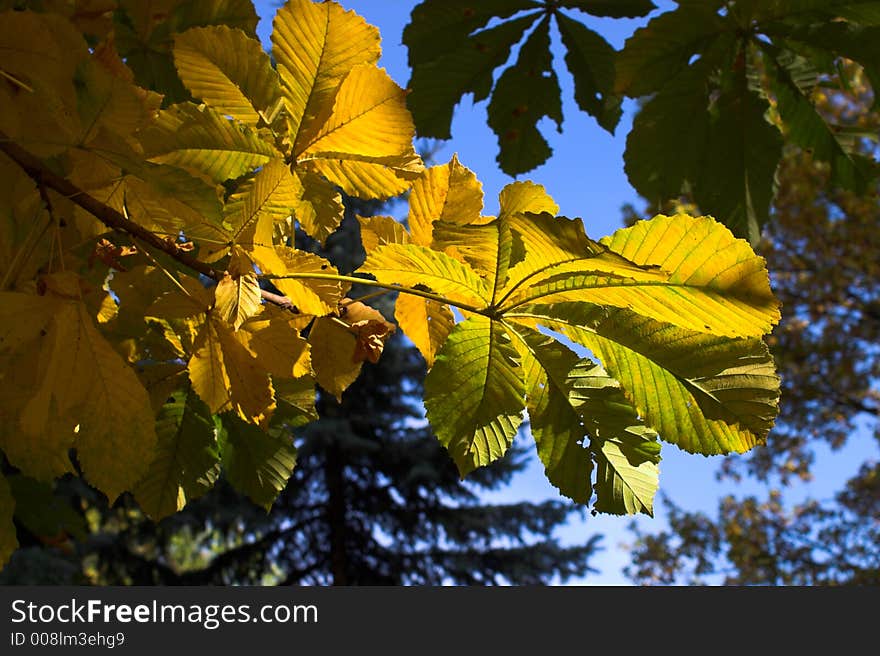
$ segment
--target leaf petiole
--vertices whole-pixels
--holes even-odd
[[[417,296],[488,317],[492,319],[494,315],[490,308],[481,308],[430,292],[414,288],[397,285],[381,283],[374,280],[338,274],[304,273],[292,273],[283,275],[263,274],[257,277],[268,280],[279,279],[306,279],[339,281],[379,288],[388,291],[394,291]]]

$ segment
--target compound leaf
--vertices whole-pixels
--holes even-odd
[[[545,117],[553,119],[561,133],[563,117],[559,81],[553,68],[550,47],[549,18],[545,18],[538,25],[522,46],[515,64],[504,71],[495,86],[488,108],[488,124],[497,135],[500,149],[497,160],[502,171],[512,176],[531,170],[543,163],[550,157],[552,151],[536,125]]]

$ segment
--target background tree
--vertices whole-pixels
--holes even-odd
[[[834,183],[863,194],[877,172],[876,161],[852,148],[861,133],[830,121],[817,110],[812,94],[819,74],[832,75],[841,56],[860,62],[874,85],[879,81],[876,46],[880,30],[880,14],[871,2],[852,0],[757,2],[753,0],[677,0],[656,13],[657,6],[649,0],[498,0],[475,5],[465,0],[421,0],[403,34],[412,70],[409,102],[419,135],[449,138],[453,107],[468,93],[476,103],[492,96],[487,106],[488,123],[498,136],[498,164],[510,176],[529,171],[548,159],[552,152],[540,131],[553,121],[560,132],[564,129],[558,70],[563,63],[551,53],[551,25],[559,32],[578,108],[594,117],[599,126],[613,133],[620,118],[623,96],[643,102],[627,136],[624,158],[627,177],[637,192],[657,205],[684,192],[737,235],[758,244],[774,193],[774,174],[781,160],[784,143],[797,145],[828,165]],[[654,15],[631,34],[620,52],[583,22],[584,15],[619,19]],[[513,46],[523,41],[515,60],[507,66]],[[765,120],[772,105],[777,125]]]
[[[308,584],[364,585],[457,584],[546,584],[593,572],[588,563],[598,544],[598,535],[577,546],[563,547],[552,534],[579,507],[561,500],[539,503],[489,504],[481,500],[481,493],[502,488],[526,465],[527,447],[517,443],[507,456],[462,482],[453,463],[427,427],[419,401],[426,364],[418,351],[398,333],[388,341],[379,363],[366,365],[357,381],[337,401],[331,394],[319,393],[316,405],[318,419],[296,431],[297,467],[268,514],[228,484],[220,483],[210,493],[158,524],[149,521],[128,494],[111,508],[73,478],[59,483],[53,503],[70,511],[84,508],[89,528],[66,534],[33,527],[50,535],[31,533],[30,548],[17,553],[0,577],[5,583],[182,584]],[[380,206],[347,199],[348,215],[323,249],[300,232],[301,246],[327,257],[343,274],[354,270],[364,261],[355,214],[373,214]],[[393,295],[383,295],[368,301],[389,316],[393,314]],[[371,290],[355,289],[357,297]]]
[[[766,446],[745,457],[723,462],[720,475],[734,478],[751,477],[770,486],[767,498],[728,496],[720,500],[717,517],[687,511],[668,500],[670,530],[659,533],[638,530],[629,576],[638,583],[719,582],[734,584],[880,584],[880,468],[876,448],[880,439],[880,251],[878,187],[867,194],[857,194],[830,184],[828,167],[817,163],[801,150],[790,149],[779,172],[771,223],[759,250],[768,258],[775,292],[783,303],[783,319],[770,339],[783,382],[780,414]],[[845,64],[842,77],[830,80],[816,91],[818,107],[831,122],[868,135],[879,133],[880,115],[869,110],[875,100],[860,68]],[[785,502],[786,487],[793,481],[812,478],[816,448],[821,442],[837,450],[855,440],[869,457],[830,499],[810,500],[793,505]],[[869,155],[876,147],[874,140],[860,141],[860,151]]]

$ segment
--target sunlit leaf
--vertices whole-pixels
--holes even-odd
[[[273,252],[263,248],[253,250],[253,256],[262,270],[278,276],[302,276],[286,278],[273,278],[272,281],[293,304],[300,313],[308,315],[325,315],[334,311],[347,289],[342,283],[331,278],[324,279],[320,277],[338,275],[336,269],[326,260],[314,254],[278,245]],[[313,273],[316,277],[310,278]]]
[[[378,246],[393,243],[409,243],[411,237],[402,223],[389,216],[381,216],[365,217],[357,216],[360,227],[361,242],[367,255],[375,250]]]
[[[596,453],[597,480],[596,484],[597,500],[594,506],[596,511],[619,515],[643,513],[653,517],[653,500],[659,485],[659,471],[657,463],[659,459],[659,445],[655,442],[640,439],[630,435],[621,438],[604,441]]]
[[[220,113],[253,127],[260,123],[262,114],[274,106],[281,95],[280,78],[273,68],[269,57],[263,50],[259,42],[241,31],[223,25],[195,28],[174,37],[174,61],[179,75],[194,97],[201,99]]]
[[[468,265],[491,286],[501,288],[507,275],[507,267],[512,246],[509,228],[505,219],[496,219],[490,223],[481,225],[462,225],[440,221],[434,222],[432,247]]]
[[[210,317],[203,325],[196,339],[194,350],[188,364],[188,372],[193,388],[214,414],[233,411],[245,421],[258,423],[270,414],[274,402],[273,391],[267,371],[226,322]]]
[[[522,360],[530,431],[535,440],[538,455],[545,468],[546,477],[564,495],[579,503],[587,504],[592,494],[591,475],[593,467],[590,451],[584,443],[587,433],[579,413],[569,397],[567,376],[578,360],[576,354],[554,339],[524,326],[514,326],[514,344]]]
[[[461,164],[455,154],[449,163],[428,168],[414,183],[409,202],[409,211],[407,222],[414,243],[425,246],[430,246],[432,241],[432,226],[435,221],[464,225],[478,222],[483,206],[483,195],[482,186],[472,171]]]
[[[319,157],[328,153],[349,154],[353,157],[384,157],[396,152],[411,150],[412,135],[412,123],[404,103],[404,91],[396,85],[386,72],[371,65],[364,64],[355,67],[341,82],[333,98],[333,108],[326,120],[314,134],[296,150],[299,158]]]
[[[779,318],[778,304],[771,291],[764,260],[754,254],[746,241],[735,239],[728,229],[708,217],[696,218],[660,216],[648,221],[641,221],[631,228],[623,229],[602,240],[602,244],[624,259],[620,264],[602,255],[573,264],[564,264],[549,268],[524,291],[512,296],[509,306],[513,308],[533,302],[547,303],[577,301],[630,309],[645,316],[691,330],[735,337],[759,336],[769,331]],[[635,270],[627,261],[640,266],[656,266],[656,272]]]
[[[249,260],[240,249],[234,249],[229,266],[229,270],[218,283],[214,290],[215,303],[214,308],[220,318],[228,322],[236,331],[248,319],[258,313],[261,308],[261,291],[257,281],[256,274]]]
[[[303,188],[301,201],[294,207],[294,215],[300,226],[306,233],[322,244],[326,243],[327,238],[339,227],[344,213],[341,195],[335,186],[317,173],[303,169],[297,173]]]
[[[583,359],[571,368],[568,374],[569,399],[583,418],[585,428],[592,437],[590,449],[596,459],[597,473],[595,510],[615,514],[630,514],[643,513],[653,516],[653,500],[659,485],[658,467],[660,448],[655,431],[648,427],[621,390],[620,383],[589,359]]]
[[[264,164],[279,154],[272,145],[264,140],[255,132],[226,118],[208,107],[182,103],[164,109],[155,124],[140,134],[139,138],[148,159],[153,162],[169,164],[208,176],[213,181],[219,183],[232,178],[237,178]]]
[[[468,266],[445,254],[415,245],[389,244],[377,248],[366,260],[360,271],[374,275],[380,282],[413,286],[420,284],[428,286],[433,291],[467,303],[483,304],[487,302],[491,294],[485,282]]]
[[[329,152],[321,153],[319,159],[305,160],[304,165],[307,170],[318,173],[342,188],[347,194],[361,198],[384,200],[401,194],[411,186],[412,182],[423,171],[423,164],[415,151],[410,149],[400,154],[375,157],[356,154]]]
[[[510,291],[517,285],[525,283],[539,275],[548,268],[569,262],[574,262],[602,252],[601,246],[586,236],[581,220],[558,217],[545,212],[540,214],[526,213],[512,215],[510,222],[510,228],[514,235],[515,252],[512,265],[509,271],[509,281],[505,291]]]
[[[538,213],[547,212],[554,214],[560,209],[548,193],[543,185],[528,181],[510,183],[505,186],[499,194],[499,199],[502,215],[512,216],[521,213]]]
[[[406,294],[399,294],[395,304],[395,318],[401,329],[419,350],[425,359],[426,363],[429,368],[433,366],[437,353],[444,343],[454,325],[454,317],[449,307],[436,301]]]
[[[595,354],[609,374],[619,382],[627,398],[636,408],[647,425],[656,430],[663,440],[677,445],[686,451],[708,455],[746,451],[765,440],[778,410],[779,380],[766,345],[760,339],[734,339],[689,331],[641,317],[624,310],[607,312],[571,304],[531,307],[528,316],[560,331]],[[698,352],[702,355],[697,359],[692,355]]]
[[[270,306],[264,306],[263,312],[247,321],[242,327],[247,346],[267,368],[276,383],[276,378],[300,378],[311,374],[311,367],[308,341],[300,336],[295,324],[289,313]]]
[[[400,193],[412,184],[401,179],[415,177],[422,169],[421,162],[411,146],[414,132],[410,115],[406,108],[404,91],[382,70],[370,65],[358,65],[343,79],[332,99],[332,110],[317,130],[295,150],[298,160],[308,164],[308,168],[326,177],[349,194],[365,197],[386,198]]]
[[[315,3],[310,0],[289,0],[277,13],[274,20],[272,36],[273,52],[281,77],[291,135],[297,136],[296,152],[303,151],[300,140],[311,136],[303,128],[315,124],[317,115],[325,110],[341,81],[357,64],[376,64],[380,54],[378,29],[368,24],[353,11],[346,11],[334,2]]]
[[[462,478],[474,469],[488,464],[504,455],[510,445],[522,419],[525,391],[519,356],[506,329],[498,322],[479,316],[475,316],[457,325],[449,335],[425,381],[425,404],[427,417],[436,435],[455,461]]]
[[[242,184],[228,200],[224,212],[225,223],[230,227],[228,242],[238,244],[250,252],[258,247],[274,250],[273,239],[275,222],[282,221],[288,217],[301,201],[303,190],[298,178],[291,174],[288,166],[278,159],[272,159],[252,178]]]

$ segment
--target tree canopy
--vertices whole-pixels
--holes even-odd
[[[800,149],[790,149],[780,170],[772,223],[760,248],[767,256],[775,291],[786,309],[770,341],[783,380],[780,414],[766,445],[746,458],[722,462],[722,476],[761,481],[767,492],[727,496],[718,502],[717,514],[689,511],[670,501],[670,530],[637,533],[633,562],[628,571],[632,580],[643,583],[723,582],[733,584],[764,583],[810,585],[870,584],[880,583],[877,525],[878,475],[876,448],[880,434],[880,392],[876,386],[880,374],[878,294],[878,196],[844,190],[831,185],[828,165],[814,161]],[[876,133],[880,118],[871,108],[874,99],[863,73],[849,64],[840,67],[848,84],[826,88],[817,104],[821,111],[839,122]],[[822,481],[830,491],[825,495],[792,502],[791,488],[796,482],[816,480],[829,469],[815,459],[820,446],[834,451],[847,447],[863,457],[841,481]],[[872,152],[869,144],[863,144],[865,154]]]
[[[422,3],[405,35],[414,69],[409,97],[378,65],[379,31],[337,3],[290,0],[274,16],[271,58],[254,37],[256,14],[248,0],[198,2],[170,2],[166,12],[144,12],[137,3],[109,3],[105,11],[14,2],[0,17],[0,94],[0,166],[8,183],[0,204],[4,237],[0,299],[0,447],[12,467],[41,482],[74,473],[113,500],[128,491],[153,519],[170,515],[211,489],[219,476],[268,509],[292,473],[297,457],[289,430],[314,418],[315,385],[338,398],[382,353],[387,340],[398,328],[417,346],[427,365],[423,400],[428,423],[463,477],[505,455],[525,416],[548,478],[564,495],[601,513],[652,513],[662,441],[705,455],[746,452],[765,441],[776,417],[780,383],[765,338],[781,318],[764,261],[742,237],[757,239],[783,142],[809,148],[840,186],[863,188],[874,164],[851,149],[861,133],[831,125],[816,110],[812,95],[840,55],[863,61],[879,16],[868,2],[682,3],[634,34],[608,74],[608,49],[561,10],[575,8],[601,15],[643,15],[651,2],[564,2]],[[707,216],[659,215],[594,241],[579,220],[557,216],[558,208],[542,184],[520,180],[502,189],[498,216],[483,216],[483,191],[475,173],[457,160],[426,168],[412,146],[414,135],[432,133],[421,109],[446,105],[430,99],[431,79],[452,106],[464,91],[484,98],[492,89],[491,70],[534,22],[517,62],[494,85],[489,124],[516,143],[541,116],[558,117],[547,45],[551,17],[567,45],[577,85],[578,103],[612,129],[620,94],[650,95],[630,135],[628,173],[642,192],[672,197],[691,189]],[[372,216],[359,224],[367,261],[351,275],[294,244],[296,228],[324,244],[343,219],[341,194],[381,200],[408,192],[407,221]],[[693,146],[708,149],[670,160],[652,121],[697,117]],[[0,531],[4,560],[15,547],[16,491],[0,478]],[[399,293],[392,318],[350,295],[353,284]],[[425,42],[426,26],[448,32],[439,54]],[[693,103],[694,112],[668,107],[672,96]],[[494,16],[513,19],[473,34]],[[513,89],[524,101],[510,105]]]
[[[573,80],[576,105],[613,134],[621,116],[621,102],[626,96],[644,101],[626,140],[625,169],[632,186],[654,205],[686,193],[737,235],[756,243],[768,219],[784,143],[795,144],[830,166],[831,183],[863,194],[876,174],[876,162],[856,148],[861,138],[872,135],[861,127],[839,122],[816,109],[815,94],[836,72],[842,57],[859,63],[874,86],[879,80],[877,38],[880,33],[880,11],[871,0],[698,0],[677,0],[675,9],[656,15],[633,33],[619,53],[598,33],[577,19],[579,15],[616,18],[647,16],[656,6],[649,0],[502,0],[474,3],[464,0],[426,0],[417,6],[403,35],[412,69],[410,105],[419,135],[449,139],[453,107],[468,92],[477,102],[488,98],[488,122],[498,137],[498,165],[510,176],[526,172],[545,162],[553,153],[537,127],[546,116],[563,129],[560,83],[551,55],[551,25],[558,31],[565,51],[564,63]],[[505,67],[513,47],[521,42],[515,62]],[[494,70],[504,69],[494,82]]]

